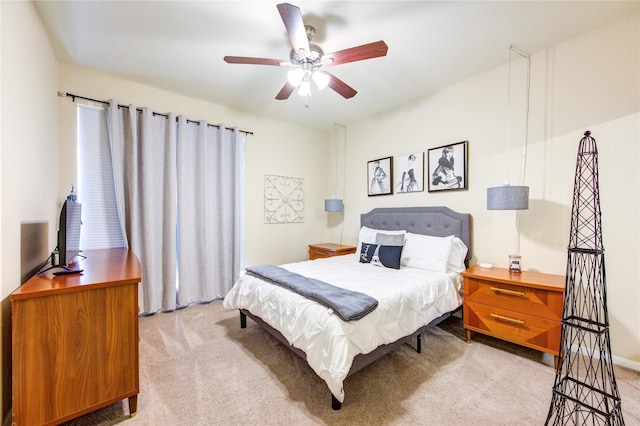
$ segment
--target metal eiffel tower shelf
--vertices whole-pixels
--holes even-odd
[[[608,315],[607,310],[604,249],[602,243],[602,234],[598,176],[597,149],[595,139],[590,136],[590,131],[586,131],[579,145],[576,168],[569,244],[568,249],[566,289],[562,324],[561,359],[556,375],[551,403],[546,425],[624,425],[621,407],[621,401],[615,380],[611,356]]]

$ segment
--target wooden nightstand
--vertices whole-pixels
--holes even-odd
[[[467,342],[471,342],[471,330],[554,355],[555,366],[558,367],[565,284],[565,276],[532,272],[510,273],[507,269],[499,268],[485,269],[476,265],[462,272],[464,279],[464,298],[463,317]]]
[[[313,244],[309,245],[309,260],[312,260],[320,258],[324,258],[343,255],[355,253],[356,251],[356,247],[330,243],[323,243],[319,244]]]

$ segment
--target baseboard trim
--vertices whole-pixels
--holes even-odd
[[[628,359],[612,355],[612,361],[615,365],[619,365],[623,367],[631,369],[640,372],[640,362],[633,361]]]
[[[611,355],[611,360],[614,365],[618,365],[627,368],[637,371],[640,371],[640,362],[633,361],[622,357]],[[573,353],[574,352],[579,352],[586,356],[590,356],[587,350],[576,345],[572,345],[571,349]],[[600,351],[594,351],[593,357],[599,359],[600,357]]]

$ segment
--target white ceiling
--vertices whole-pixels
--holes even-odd
[[[329,89],[319,93],[315,88],[308,108],[304,107],[305,99],[295,94],[285,101],[275,100],[275,96],[285,83],[287,68],[270,66],[227,64],[223,60],[224,55],[288,59],[290,43],[274,1],[36,1],[36,5],[48,32],[58,60],[222,105],[244,112],[318,129],[330,129],[333,123],[345,124],[399,106],[456,82],[509,62],[509,45],[516,45],[530,52],[545,48],[640,11],[639,1],[293,1],[301,9],[305,23],[315,26],[317,32],[314,41],[330,52],[384,39],[389,47],[388,56],[334,67],[330,71],[359,92],[354,98],[345,99]]]

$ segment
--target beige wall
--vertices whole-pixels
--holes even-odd
[[[615,361],[640,370],[640,273],[638,269],[640,232],[639,228],[640,90],[639,42],[640,14],[626,19],[532,55],[530,134],[527,153],[525,184],[530,186],[530,209],[521,213],[520,251],[525,269],[558,274],[565,274],[569,227],[578,143],[585,130],[590,130],[598,143],[603,238],[606,251],[607,284],[612,350]],[[359,214],[380,206],[444,205],[473,215],[473,263],[485,262],[504,267],[516,244],[516,213],[512,211],[487,211],[486,206],[486,188],[501,185],[506,176],[507,65],[446,88],[401,109],[348,125],[344,242],[356,243]],[[418,193],[368,197],[365,190],[366,162],[376,158],[421,151],[464,140],[469,140],[469,190],[443,193]],[[526,69],[522,60],[514,62],[512,74],[512,132],[510,156],[510,182],[519,184],[524,116],[523,106]],[[335,229],[332,238],[339,238]]]
[[[58,125],[56,91],[57,85],[57,64],[49,42],[32,2],[2,2],[0,4],[1,16],[1,82],[0,185],[2,209],[2,219],[0,232],[1,252],[2,342],[2,416],[7,417],[11,404],[11,363],[10,295],[20,284],[20,229],[23,222],[49,222],[49,240],[53,239],[57,209],[56,201],[58,170]]]

